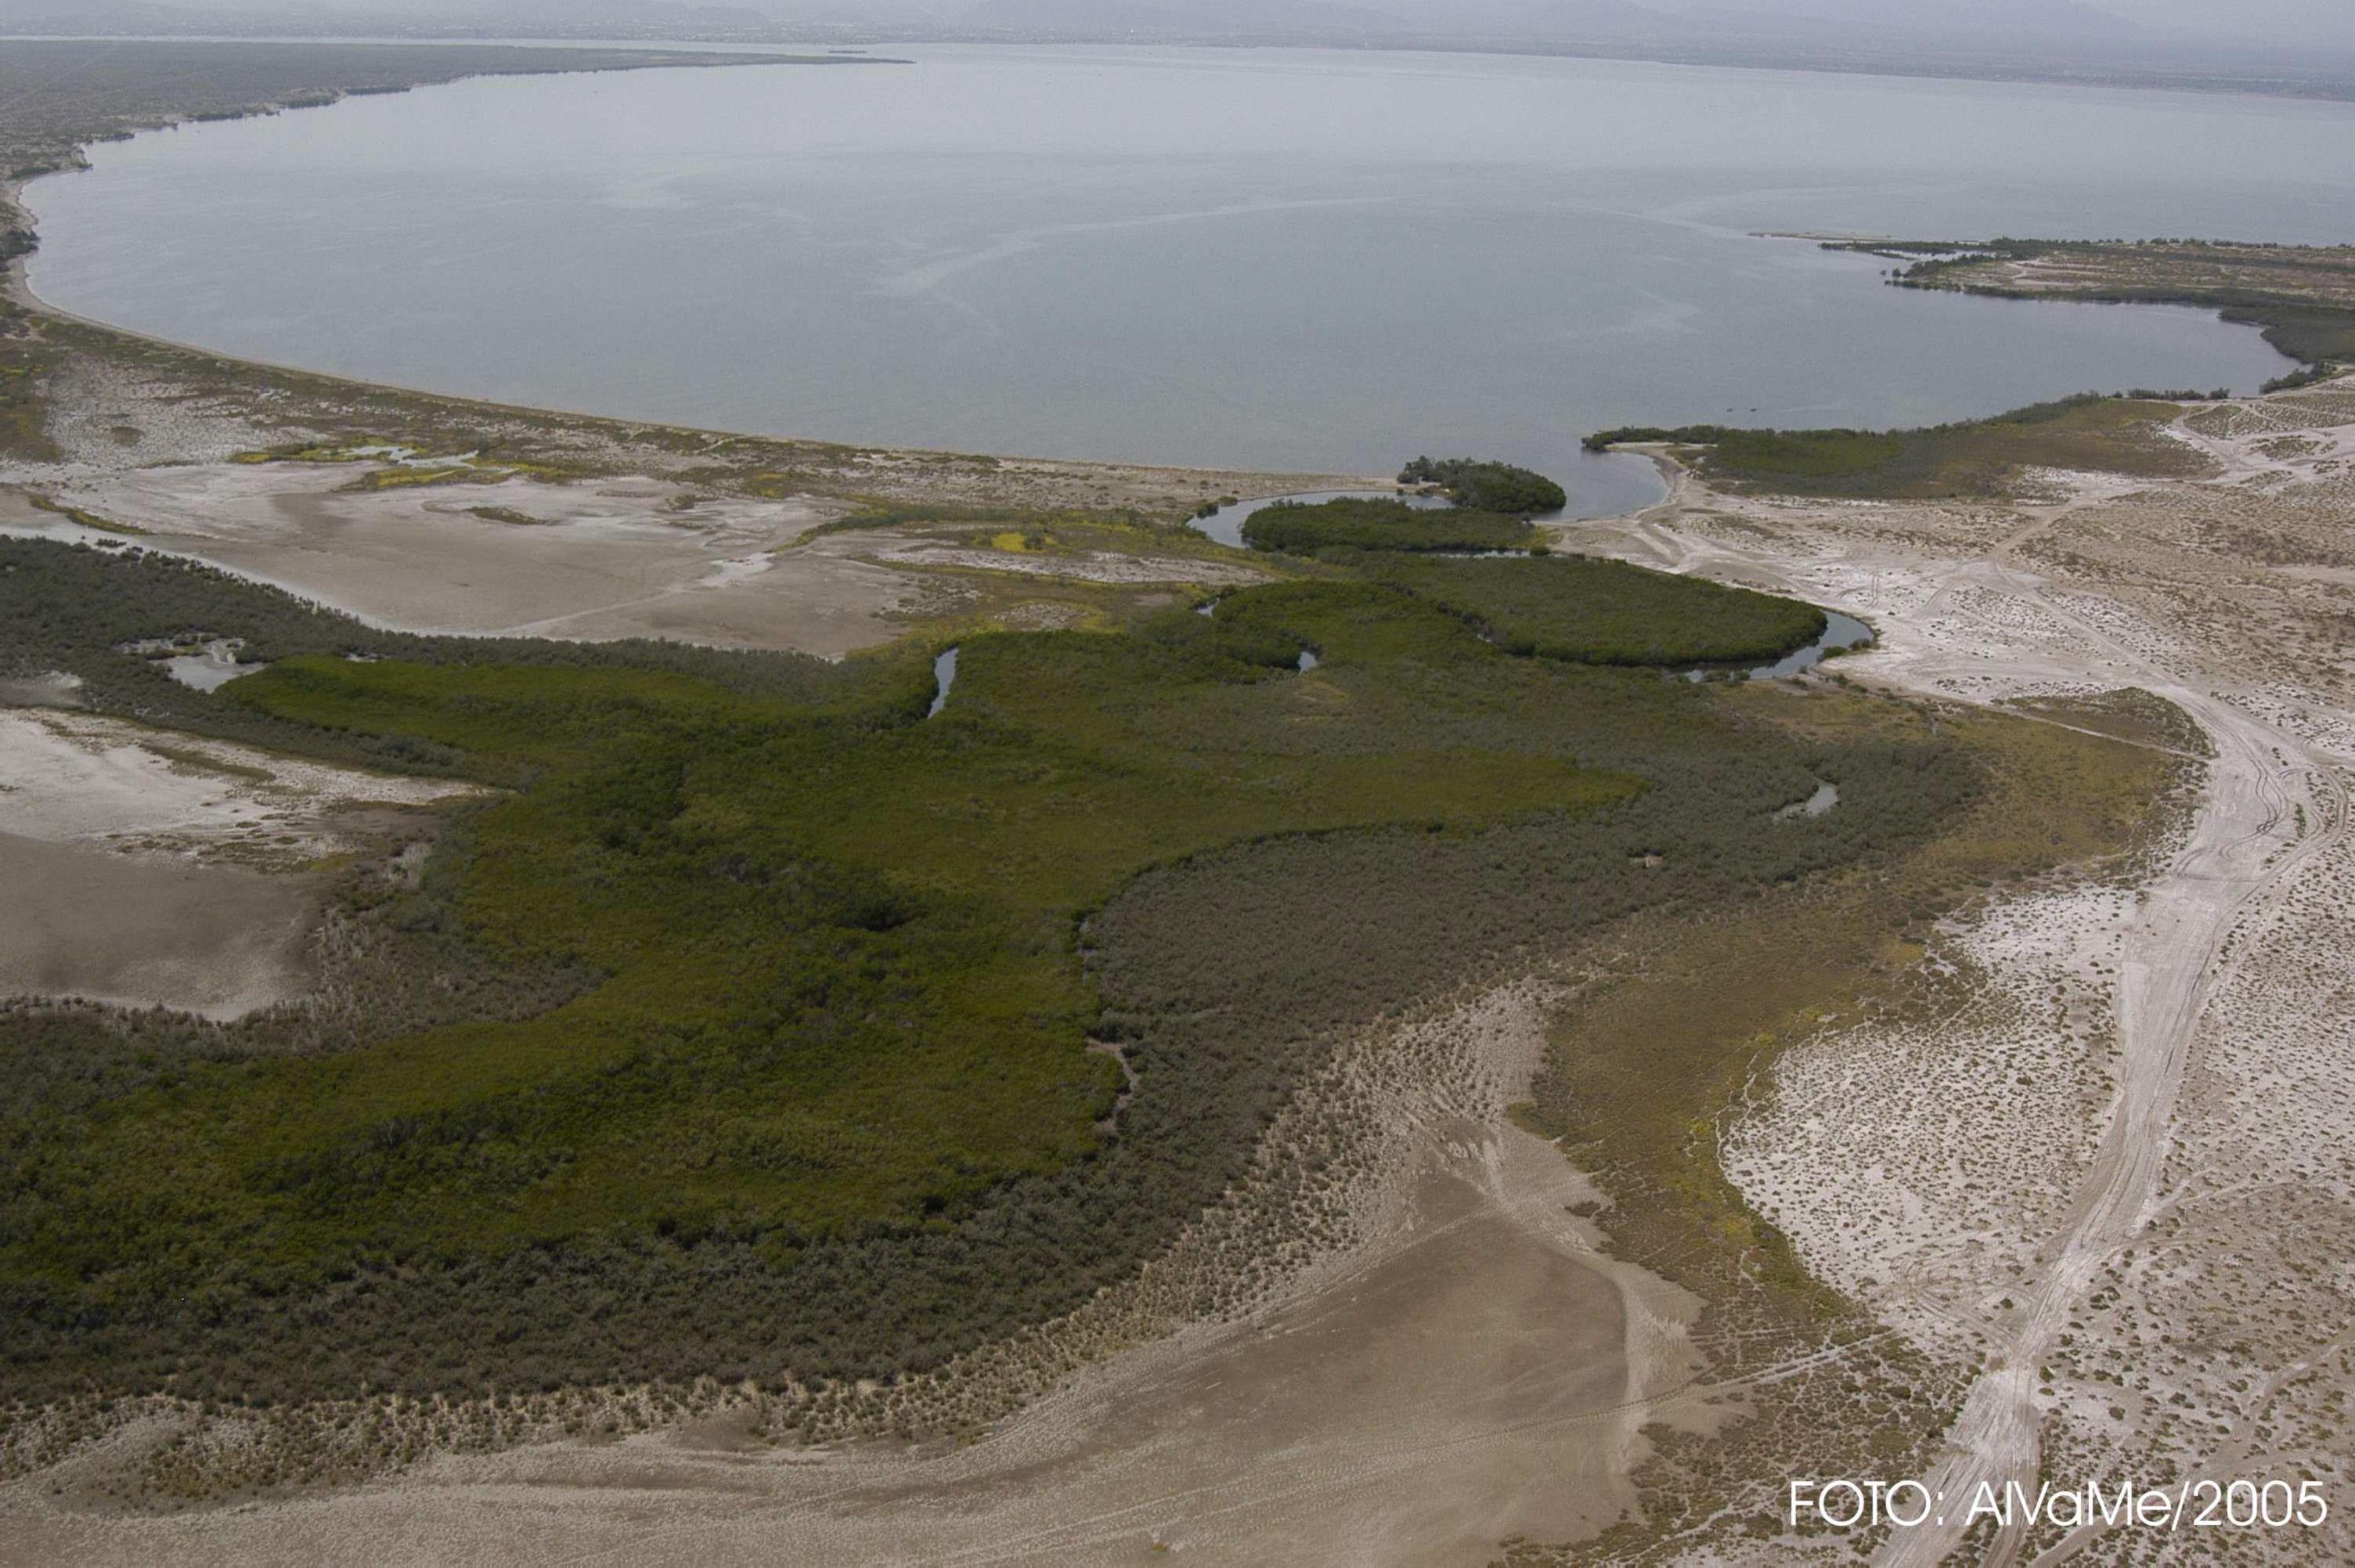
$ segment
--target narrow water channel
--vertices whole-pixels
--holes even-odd
[[[1814,642],[1785,656],[1772,664],[1749,669],[1746,673],[1748,679],[1769,679],[1791,675],[1821,663],[1828,653],[1859,647],[1875,640],[1870,627],[1859,620],[1837,611],[1826,610],[1827,628]],[[1699,683],[1721,671],[1706,667],[1689,670],[1685,678]]]
[[[926,715],[927,719],[937,716],[945,708],[956,673],[959,648],[952,646],[937,656],[932,664],[936,683],[936,692]]]

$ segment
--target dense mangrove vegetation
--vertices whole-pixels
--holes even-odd
[[[1462,507],[1415,507],[1397,499],[1347,497],[1318,503],[1278,502],[1261,508],[1244,519],[1241,531],[1243,541],[1253,549],[1309,556],[1328,549],[1417,551],[1467,551],[1527,549],[1540,542],[1540,537],[1522,517]]]
[[[1817,640],[1828,624],[1820,609],[1791,599],[1642,569],[1613,560],[1556,555],[1530,560],[1387,558],[1365,563],[1368,576],[1452,612],[1507,652],[1600,665],[1684,665],[1771,660]]]
[[[73,672],[97,709],[313,754],[474,777],[505,787],[451,823],[414,885],[361,866],[335,889],[336,918],[369,934],[366,970],[335,995],[233,1024],[40,1003],[0,1010],[0,1356],[17,1397],[148,1390],[267,1400],[392,1390],[474,1392],[645,1378],[895,1376],[1079,1304],[1163,1246],[1231,1179],[1274,1111],[1337,1037],[1471,974],[1644,908],[1715,905],[1919,842],[1977,788],[1971,764],[1933,734],[1831,744],[1744,720],[1708,688],[1605,664],[1641,635],[1604,603],[1642,603],[1654,649],[1710,636],[1741,596],[1598,562],[1367,558],[1372,570],[1232,592],[1209,619],[1178,608],[1116,634],[995,634],[963,639],[955,701],[930,721],[927,647],[835,666],[783,656],[399,636],[137,549],[0,543],[0,673]],[[271,667],[207,695],[171,684],[123,645],[197,634],[240,638]],[[1842,807],[1817,819],[1777,817],[1829,778]],[[1529,658],[1480,635],[1529,616]],[[1116,1066],[1089,1042],[1117,1042],[1138,1078],[1124,1104]],[[1547,620],[1538,606],[1585,598],[1591,621]],[[1548,573],[1517,593],[1490,567]]]
[[[1402,485],[1435,485],[1444,489],[1456,507],[1518,516],[1527,516],[1559,511],[1566,505],[1567,497],[1560,484],[1536,472],[1499,462],[1465,459],[1435,460],[1423,455],[1408,462],[1398,476]]]

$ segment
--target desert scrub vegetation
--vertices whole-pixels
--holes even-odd
[[[1435,485],[1444,489],[1457,507],[1524,517],[1561,510],[1568,499],[1559,484],[1534,471],[1497,462],[1465,459],[1435,460],[1421,455],[1404,465],[1398,477],[1401,485]]]
[[[1933,832],[1979,788],[1967,757],[1934,734],[1823,740],[1756,720],[1715,690],[1646,671],[1510,654],[1447,609],[1382,584],[1337,577],[1231,592],[1209,619],[1177,608],[1120,635],[996,634],[964,642],[954,702],[929,720],[929,645],[844,663],[677,648],[399,637],[208,571],[136,550],[9,542],[0,553],[0,661],[12,670],[69,669],[98,709],[293,751],[484,779],[510,792],[464,816],[420,881],[369,915],[398,973],[516,975],[517,987],[432,982],[437,1008],[375,1008],[372,1024],[193,1023],[29,1006],[0,1019],[17,1071],[0,1090],[0,1366],[27,1405],[82,1392],[282,1401],[716,1379],[774,1386],[910,1377],[1086,1302],[1156,1254],[1240,1176],[1263,1132],[1341,1036],[1478,970],[1646,910],[1721,907],[1891,854]],[[206,695],[177,687],[122,647],[197,633],[239,638],[271,667]],[[1829,778],[1842,805],[1820,818],[1777,819]]]
[[[0,297],[0,453],[36,462],[54,462],[59,452],[47,433],[48,409],[46,387],[57,358],[42,341],[35,316],[13,301]],[[29,248],[29,235],[23,242]]]
[[[1374,498],[1341,498],[1316,504],[1280,502],[1262,508],[1244,519],[1241,532],[1245,543],[1256,549],[1310,556],[1332,547],[1365,550],[1450,551],[1525,549],[1540,540],[1537,531],[1518,517],[1464,508],[1413,507],[1402,501]]]
[[[1983,420],[1882,432],[1841,429],[1783,431],[1709,425],[1615,428],[1592,433],[1583,443],[1596,452],[1628,443],[1657,443],[1698,449],[1693,457],[1706,478],[1737,490],[1896,498],[1999,496],[2027,468],[2046,467],[2110,472],[2147,477],[2186,476],[2204,472],[2205,459],[2158,432],[2179,411],[2175,404],[2139,397],[2088,393],[2022,408]]]

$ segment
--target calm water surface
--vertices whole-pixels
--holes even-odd
[[[2355,239],[2355,111],[2343,104],[1548,59],[1283,51],[922,48],[910,68],[763,69],[476,80],[252,122],[189,127],[92,150],[94,170],[31,187],[44,237],[32,283],[60,307],[233,353],[435,389],[698,425],[952,449],[1379,473],[1418,453],[1496,454],[1555,473],[1586,512],[1642,503],[1655,482],[1634,460],[1581,461],[1582,432],[1625,421],[1890,425],[1967,417],[2087,387],[2228,385],[2245,390],[2284,366],[2253,334],[2192,312],[1977,301],[1881,288],[1879,262],[1749,236],[1753,229]]]

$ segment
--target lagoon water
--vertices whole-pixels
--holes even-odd
[[[1579,435],[1620,421],[1898,425],[1980,414],[2080,389],[2227,385],[2243,390],[2286,367],[2254,334],[2191,311],[1975,300],[1881,287],[1881,263],[1753,230],[1874,231],[1920,236],[2219,234],[2319,242],[2355,240],[2355,106],[2274,100],[1532,59],[1308,51],[921,47],[914,64],[480,80],[256,121],[189,126],[92,150],[92,172],[37,181],[28,192],[44,236],[32,286],[61,308],[221,351],[438,390],[696,425],[971,451],[1379,473],[1418,453],[1496,454],[1558,475],[1585,513],[1641,503],[1655,482],[1635,460],[1582,460]]]

